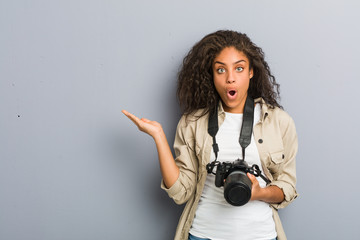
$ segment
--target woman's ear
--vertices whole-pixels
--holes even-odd
[[[249,74],[250,80],[253,76],[253,69],[250,69]]]

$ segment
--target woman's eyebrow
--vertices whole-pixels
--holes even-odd
[[[219,61],[215,61],[214,64],[219,63],[217,64],[227,65],[224,63]],[[244,60],[240,60],[238,61],[237,61],[233,64],[236,64],[242,62],[247,62]]]

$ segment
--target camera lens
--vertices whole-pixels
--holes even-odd
[[[251,196],[251,192],[252,184],[250,180],[247,176],[245,172],[241,171],[232,171],[226,179],[224,186],[224,196],[227,202],[230,204],[234,206],[241,206],[245,204],[250,200]]]

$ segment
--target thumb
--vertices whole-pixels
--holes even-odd
[[[247,173],[247,175],[251,181],[252,182],[254,182],[255,178],[256,180],[255,176],[249,173]]]

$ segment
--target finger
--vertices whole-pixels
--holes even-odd
[[[130,113],[125,110],[122,110],[123,113],[131,120],[136,120],[138,121],[141,120],[134,115]]]
[[[130,117],[132,114],[125,110],[122,110],[122,112],[124,115],[130,119]]]
[[[133,116],[134,116],[134,115],[125,110],[122,110],[122,113],[128,117]]]
[[[255,176],[249,173],[247,173],[247,175],[251,181],[252,182],[254,182],[256,180]]]
[[[122,110],[123,113],[132,121],[138,126],[139,126],[141,120],[137,117],[134,115],[130,113],[125,110]]]

